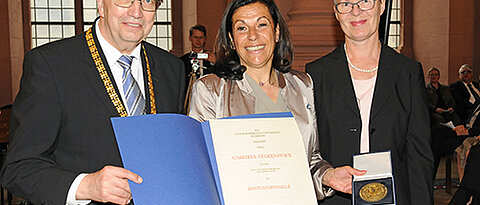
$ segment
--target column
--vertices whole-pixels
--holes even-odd
[[[335,18],[333,8],[333,0],[293,0],[292,8],[288,13],[289,20],[287,22],[292,36],[295,53],[293,69],[303,70],[306,63],[321,57],[332,51],[340,44],[344,42],[344,36]]]

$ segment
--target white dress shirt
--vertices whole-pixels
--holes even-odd
[[[123,74],[124,70],[120,65],[117,60],[123,55],[120,51],[110,44],[102,35],[99,28],[97,20],[95,25],[96,35],[107,62],[103,62],[105,66],[108,64],[112,73],[113,77],[111,80],[115,82],[119,91],[118,95],[119,94],[124,103],[126,101],[123,90],[122,79]],[[142,62],[140,53],[141,49],[141,43],[132,51],[133,52],[127,55],[133,56],[131,67],[131,71],[134,78],[137,82],[140,88],[141,92],[145,99],[145,91],[143,71]],[[91,200],[76,200],[76,193],[80,183],[87,174],[83,173],[77,176],[71,185],[68,192],[66,204],[69,205],[85,205],[91,202]],[[100,50],[98,47],[97,45],[97,49]]]
[[[473,94],[468,86],[470,84],[474,92],[476,92],[478,96],[480,96],[480,92],[479,91],[472,83],[473,82],[468,83],[468,84],[462,81],[470,95],[469,102],[472,104],[476,103],[475,102],[475,98]]]

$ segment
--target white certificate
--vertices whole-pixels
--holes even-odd
[[[236,119],[218,119],[209,121],[212,139],[224,201],[226,205],[246,204],[253,205],[266,205],[270,204],[281,205],[301,205],[317,204],[313,185],[301,134],[293,117],[283,118],[258,118]]]

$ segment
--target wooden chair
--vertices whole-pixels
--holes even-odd
[[[452,166],[453,154],[449,154],[444,156],[446,161],[445,162],[445,166],[446,170],[445,172],[446,180],[445,184],[446,188],[446,193],[447,193],[451,194],[452,184]]]

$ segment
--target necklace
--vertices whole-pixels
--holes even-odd
[[[258,82],[259,86],[263,86],[268,82],[269,82],[270,79],[266,80],[268,81],[262,82]]]
[[[349,65],[356,70],[361,72],[365,72],[368,73],[373,72],[377,70],[378,70],[378,64],[375,68],[367,70],[368,69],[362,69],[355,66],[350,60],[348,56],[348,53],[346,48],[346,44],[344,44],[344,49],[346,54],[346,58]]]
[[[258,81],[258,84],[261,88],[262,87],[268,83],[269,84],[273,85],[275,83],[270,82],[270,81],[272,77],[273,71],[271,68],[269,78],[265,81],[264,82],[260,81]]]
[[[127,112],[114,88],[113,84],[108,74],[96,47],[92,32],[92,27],[86,31],[85,37],[92,57],[94,61],[99,75],[102,80],[111,101],[116,109],[118,113],[121,117],[127,117]],[[142,48],[145,58],[145,62],[147,69],[148,84],[150,96],[150,110],[151,114],[156,114],[156,107],[154,93],[153,88],[152,77],[148,59],[145,48],[142,43]]]

